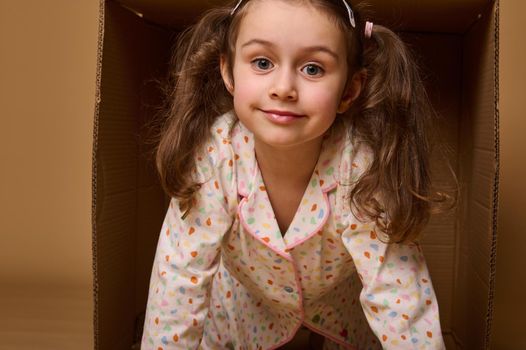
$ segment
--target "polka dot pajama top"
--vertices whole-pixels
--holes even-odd
[[[353,142],[350,136],[330,133],[324,138],[320,158],[292,222],[284,235],[280,232],[255,158],[253,136],[231,112],[218,118],[212,130],[213,135],[197,160],[197,179],[203,183],[196,196],[196,203],[184,219],[175,199],[170,202],[160,234],[152,271],[141,350],[197,349],[275,349],[291,340],[302,325],[325,337],[324,349],[444,349],[436,297],[421,249],[417,244],[386,244],[373,223],[360,221],[350,210],[348,196],[352,182],[357,180],[370,163],[371,152],[363,143]]]

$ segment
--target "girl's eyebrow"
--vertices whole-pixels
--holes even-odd
[[[321,45],[316,45],[318,46],[311,46],[303,48],[302,49],[303,51],[310,52],[322,52],[326,53],[331,56],[337,61],[339,61],[339,57],[338,54],[329,48],[325,46]],[[241,45],[241,49],[251,45],[257,44],[265,46],[272,48],[274,48],[277,46],[275,44],[269,41],[261,39],[254,39],[248,40],[248,41]]]

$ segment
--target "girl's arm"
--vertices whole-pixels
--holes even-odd
[[[425,260],[420,247],[416,243],[406,244],[386,244],[381,232],[377,233],[373,224],[365,224],[355,221],[342,235],[343,242],[353,259],[363,285],[360,300],[367,319],[372,329],[380,341],[384,349],[445,349],[442,337],[437,300],[433,288]]]
[[[222,165],[212,161],[212,166],[204,168],[198,164],[198,176],[210,178],[210,174],[217,174],[203,184],[196,194],[194,205],[184,219],[176,199],[171,200],[160,234],[152,271],[141,350],[196,349],[201,341],[204,320],[208,313],[211,282],[219,263],[221,241],[225,233],[229,230],[232,220],[228,207],[229,197],[230,184],[221,181]]]

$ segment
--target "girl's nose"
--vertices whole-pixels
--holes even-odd
[[[274,80],[269,90],[269,94],[272,99],[278,99],[288,101],[295,101],[298,97],[296,86],[294,79],[294,73],[287,69],[284,69],[278,72],[277,72]]]

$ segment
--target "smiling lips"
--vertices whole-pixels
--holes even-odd
[[[271,121],[275,123],[282,124],[288,124],[304,117],[305,117],[305,115],[301,115],[286,111],[274,110],[262,110],[267,118]]]

